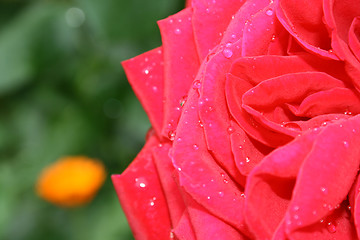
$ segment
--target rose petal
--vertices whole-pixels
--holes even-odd
[[[225,91],[225,75],[229,70],[233,60],[241,56],[241,37],[235,35],[235,39],[240,39],[233,43],[221,45],[208,55],[205,62],[203,63],[197,76],[201,84],[199,91],[200,96],[199,105],[200,119],[203,123],[204,127],[207,145],[209,149],[218,163],[222,164],[226,170],[231,175],[235,166],[232,155],[229,136],[227,129],[230,125],[227,105],[224,93]],[[247,9],[252,11],[247,12],[249,19],[253,18],[252,13],[256,13],[264,10],[261,4],[255,5],[260,1],[250,1],[238,11],[245,11],[242,9]],[[242,29],[244,27],[242,20],[246,21],[246,17],[239,22],[237,20],[238,15],[236,15],[234,21]],[[227,41],[230,36],[226,35],[222,41]],[[269,23],[273,18],[268,18]],[[260,45],[258,49],[263,49]],[[250,4],[255,7],[249,7]],[[268,9],[267,5],[264,9]],[[269,3],[266,4],[271,4],[271,0]]]
[[[185,211],[182,216],[180,220],[176,226],[174,227],[173,232],[177,238],[177,239],[182,240],[196,240],[196,238],[189,215],[187,211]]]
[[[210,213],[206,211],[203,207],[196,202],[189,196],[187,196],[186,199],[188,207],[188,211],[196,234],[196,239],[201,240],[215,239],[222,240],[243,240],[248,239],[231,226],[227,224]]]
[[[227,27],[233,16],[239,8],[243,5],[245,1],[233,0],[218,0],[214,1],[210,0],[192,0],[192,6],[194,10],[193,21],[194,30],[195,38],[199,56],[202,61],[208,53],[220,42]]]
[[[337,209],[329,216],[325,219],[320,220],[319,222],[309,226],[299,229],[295,232],[291,233],[290,237],[288,238],[296,240],[311,239],[316,239],[323,240],[334,239],[351,240],[356,239],[356,233],[353,224],[350,219],[350,214],[342,204],[341,207]]]
[[[118,196],[131,228],[136,239],[168,239],[170,234],[171,226],[169,216],[168,208],[164,207],[167,203],[163,193],[156,169],[153,162],[151,150],[153,146],[157,144],[158,140],[153,136],[146,144],[142,150],[128,168],[120,175],[112,175],[112,180]]]
[[[310,133],[296,139],[283,147],[277,149],[265,158],[251,173],[248,179],[245,192],[246,196],[245,214],[248,225],[258,239],[263,239],[270,238],[280,224],[287,210],[291,197],[296,178],[297,173],[301,165],[303,160],[311,149],[313,140],[315,139],[316,133]]]
[[[248,176],[252,170],[266,155],[270,153],[273,149],[266,146],[247,136],[247,135],[235,122],[231,121],[231,135],[230,135],[232,151],[233,152],[235,161],[238,168],[243,175]]]
[[[287,30],[306,50],[320,56],[332,59],[338,59],[337,56],[330,52],[330,39],[326,28],[322,21],[323,13],[322,0],[295,1],[296,0],[279,0],[279,1],[276,13],[279,20]],[[305,12],[304,9],[308,9]]]
[[[360,136],[356,133],[360,131],[360,117],[354,117],[328,126],[320,130],[314,131],[299,137],[289,144],[277,149],[265,158],[254,170],[249,176],[246,188],[246,216],[252,230],[260,236],[265,237],[271,236],[279,224],[286,224],[285,232],[290,235],[302,228],[316,223],[321,219],[329,215],[329,211],[344,200],[357,173],[357,168],[360,161],[360,150],[357,146],[360,142]],[[273,208],[266,207],[270,198]],[[291,195],[291,190],[296,178],[296,184]],[[272,215],[272,219],[263,218]],[[262,196],[266,196],[265,200]]]
[[[258,123],[256,121],[251,115],[242,108],[242,100],[241,96],[248,90],[251,88],[251,84],[245,81],[230,74],[228,74],[226,84],[226,98],[230,112],[236,121],[242,128],[248,134],[253,138],[262,143],[268,146],[272,147],[276,147],[284,144],[292,140],[292,137],[287,135],[272,131]]]
[[[153,127],[159,135],[160,134],[163,122],[163,88],[164,84],[163,71],[163,59],[162,48],[160,47],[123,62],[122,63],[128,79],[135,93],[142,104],[148,116]]]
[[[359,62],[360,60],[360,16],[359,16],[355,18],[354,18],[349,31],[349,46],[352,52]]]
[[[336,87],[336,88],[325,90],[311,94],[303,100],[298,108],[293,108],[293,113],[298,116],[307,117],[313,117],[333,113],[348,113],[355,114],[359,113],[360,109],[360,101],[357,95],[351,90],[346,88],[342,88]]]
[[[348,45],[348,37],[349,29],[354,18],[360,15],[360,4],[355,0],[324,0],[324,19],[328,26],[331,32],[332,41],[331,43],[332,47],[337,55],[342,59],[348,58],[351,54]]]
[[[174,180],[173,173],[175,170],[173,166],[170,158],[168,155],[171,145],[165,143],[163,144],[159,144],[159,146],[155,146],[152,150],[154,162],[159,176],[159,178],[166,200],[169,211],[172,226],[176,226],[180,220],[186,208],[179,190],[178,186]]]
[[[158,22],[160,28],[163,46],[164,64],[164,75],[166,80],[164,84],[164,121],[163,136],[168,137],[175,131],[180,114],[180,111],[182,106],[186,100],[187,93],[194,79],[200,64],[194,40],[191,17],[193,13],[191,8],[188,8],[168,18]]]
[[[169,156],[172,157],[174,166],[178,170],[179,178],[179,183],[192,198],[206,209],[217,217],[230,224],[240,231],[246,232],[244,224],[244,218],[241,213],[244,200],[241,192],[231,178],[214,160],[208,151],[204,137],[203,129],[199,124],[199,120],[197,112],[198,108],[197,104],[198,98],[195,90],[190,92],[188,102],[185,107],[177,130],[176,140],[174,141],[173,150]]]

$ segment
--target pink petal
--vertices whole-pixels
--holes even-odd
[[[248,176],[249,174],[256,165],[261,162],[262,159],[273,150],[273,149],[266,146],[249,137],[235,122],[231,121],[231,132],[230,137],[232,150],[236,164],[242,175]]]
[[[285,224],[285,233],[291,238],[303,231],[308,226],[313,230],[320,231],[327,226],[316,225],[322,219],[330,215],[332,210],[344,200],[355,178],[360,161],[360,150],[357,146],[360,142],[360,137],[357,133],[360,129],[360,117],[354,117],[347,120],[343,120],[299,137],[283,147],[277,149],[265,158],[254,170],[249,176],[246,188],[246,211],[247,221],[254,233],[263,238],[272,236],[277,228],[282,229],[281,224]],[[351,232],[339,231],[339,236],[351,236]],[[352,229],[347,219],[343,224],[344,229]],[[267,204],[271,203],[271,207]]]
[[[337,87],[332,89],[322,91],[314,93],[305,98],[301,103],[294,113],[298,116],[307,117],[313,117],[327,114],[336,113],[345,113],[356,114],[360,112],[360,100],[356,94],[352,90],[345,88],[341,88]]]
[[[269,155],[253,170],[248,178],[247,184],[245,190],[246,197],[245,214],[248,225],[258,239],[262,239],[271,238],[276,229],[280,224],[286,212],[291,199],[292,192],[295,182],[297,173],[301,165],[303,160],[312,148],[312,143],[315,139],[316,133],[311,133],[298,138],[286,145],[275,150]]]
[[[179,178],[179,183],[190,196],[212,214],[241,231],[245,231],[244,226],[244,217],[241,212],[244,200],[241,190],[237,186],[228,174],[214,160],[208,151],[202,128],[199,123],[197,102],[199,101],[195,90],[190,92],[187,104],[186,104],[178,126],[175,140],[173,150],[170,154],[173,160],[174,167],[178,170]]]
[[[177,239],[182,240],[196,240],[196,238],[189,215],[187,211],[185,211],[182,216],[180,220],[176,226],[174,227],[173,232],[177,238]]]
[[[174,179],[173,175],[175,170],[173,166],[170,158],[168,154],[171,147],[171,145],[166,143],[162,143],[164,144],[160,144],[152,149],[154,162],[159,176],[159,178],[166,200],[169,211],[172,226],[176,226],[180,220],[186,208],[181,195],[177,184]]]
[[[279,0],[277,11],[276,13],[279,20],[287,30],[306,50],[320,56],[331,59],[338,59],[337,56],[330,52],[330,39],[326,28],[322,21],[323,15],[322,0],[308,0],[304,1],[288,0]]]
[[[219,44],[227,27],[233,16],[239,8],[243,5],[245,1],[233,0],[218,0],[214,1],[210,0],[192,0],[192,6],[194,10],[193,21],[195,38],[199,56],[202,61],[212,48]]]
[[[189,195],[185,198],[187,199],[188,210],[192,224],[193,224],[196,236],[196,239],[201,240],[215,239],[220,240],[243,240],[248,239],[230,225],[217,218],[192,199]]]
[[[162,48],[160,47],[128,60],[121,62],[124,68],[128,79],[135,93],[142,104],[148,116],[153,127],[159,135],[163,122],[163,90],[164,86],[163,69],[163,59]]]
[[[182,106],[186,100],[187,93],[194,79],[200,64],[194,40],[191,17],[192,17],[192,8],[188,8],[168,18],[158,22],[162,37],[163,46],[165,83],[164,90],[164,127],[162,132],[164,136],[169,137],[176,128]]]
[[[136,239],[169,239],[171,227],[167,205],[155,166],[153,162],[151,150],[154,145],[159,144],[155,137],[151,137],[146,144],[143,149],[127,169],[120,175],[112,175],[112,180],[118,196],[131,228]]]
[[[360,236],[360,179],[359,174],[350,192],[349,196],[349,200],[351,208],[351,212],[353,217],[358,237]]]
[[[359,62],[360,60],[360,16],[359,16],[355,18],[354,18],[349,31],[349,46],[352,52]]]
[[[274,147],[285,144],[293,139],[293,137],[276,132],[272,131],[268,128],[266,128],[260,124],[247,112],[242,108],[242,98],[238,96],[243,96],[244,93],[251,88],[252,85],[245,81],[230,74],[228,74],[226,84],[226,98],[229,110],[236,121],[243,130],[253,138],[267,146]],[[240,139],[237,141],[241,141]],[[236,162],[239,163],[239,161]]]

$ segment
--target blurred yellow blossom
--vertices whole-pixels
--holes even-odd
[[[37,182],[36,189],[39,196],[52,203],[60,206],[69,207],[73,207],[81,205],[91,201],[101,186],[103,185],[106,175],[104,166],[100,161],[89,158],[85,156],[70,156],[68,157],[60,158],[59,160],[45,168],[40,175]]]

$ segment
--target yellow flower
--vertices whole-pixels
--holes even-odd
[[[92,200],[92,199],[103,184],[106,176],[104,165],[99,161],[83,156],[68,156],[60,159],[43,170],[38,179],[36,189],[39,196],[48,201],[59,206],[70,207],[78,206],[86,203]]]

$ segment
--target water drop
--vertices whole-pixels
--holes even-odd
[[[336,226],[331,222],[330,221],[327,225],[327,230],[331,233],[335,233],[336,231]]]
[[[182,140],[182,138],[178,137],[177,140],[177,142],[181,142]]]
[[[175,131],[169,131],[168,134],[169,139],[172,141],[175,139],[175,135],[176,135]]]
[[[237,35],[233,34],[230,36],[234,39],[237,37],[235,36]]]
[[[245,158],[247,164],[248,163],[250,162],[250,158],[248,157]]]
[[[272,9],[268,9],[266,12],[266,15],[271,16],[273,15],[273,10]]]
[[[199,149],[198,145],[194,144],[193,146],[194,150],[198,150]]]
[[[193,89],[199,89],[201,87],[201,83],[200,80],[195,80],[193,83]]]
[[[241,193],[240,196],[240,197],[245,198],[246,198],[246,197],[245,193]]]
[[[182,170],[179,166],[177,169],[180,173]]]
[[[233,53],[230,49],[226,48],[223,50],[223,53],[224,57],[229,59],[230,58],[232,57]]]
[[[219,196],[222,197],[224,196],[224,193],[220,191],[219,193],[218,191]]]
[[[227,130],[229,134],[233,133],[235,131],[233,127],[230,126],[230,128],[229,126]]]
[[[145,75],[149,74],[149,70],[147,69],[145,69],[144,72],[144,74],[147,74]]]
[[[327,194],[328,192],[328,191],[325,187],[321,187],[321,192],[324,192],[322,193]]]
[[[178,35],[181,34],[181,30],[178,28],[177,27],[174,31],[174,33]]]
[[[299,216],[296,214],[292,217],[297,220],[299,219]]]
[[[158,91],[158,88],[155,86],[153,86],[152,89],[155,93],[156,92]]]
[[[169,238],[172,239],[176,238],[175,237],[175,236],[174,234],[171,230]]]
[[[276,36],[274,35],[272,35],[271,41],[274,42],[276,38]]]
[[[144,188],[146,187],[146,182],[144,178],[135,178],[135,182],[137,187]]]
[[[212,198],[209,196],[206,198],[209,200]]]
[[[223,182],[227,184],[229,181],[227,179],[223,179]]]
[[[350,147],[349,146],[349,143],[346,141],[343,142],[343,143],[346,148]]]

